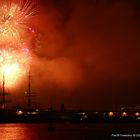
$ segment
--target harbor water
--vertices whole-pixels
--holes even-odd
[[[81,124],[77,123],[78,124],[72,123],[51,123],[53,124],[47,123],[40,123],[42,124],[36,123],[31,123],[33,124],[25,123],[16,123],[14,124],[0,124],[0,140],[95,140],[118,139],[124,139],[122,140],[129,139],[139,139],[140,137],[140,124],[119,124],[99,123],[85,123]]]

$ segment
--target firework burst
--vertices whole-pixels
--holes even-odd
[[[25,31],[28,27],[29,23],[29,19],[33,16],[35,15],[36,11],[36,4],[34,2],[27,0],[23,1],[23,0],[4,0],[0,1],[0,40],[1,44],[6,42],[10,42],[10,43],[14,42],[19,42],[21,40],[22,36],[25,32]]]
[[[5,77],[5,86],[8,87],[14,87],[12,86],[17,85],[17,81],[19,84],[19,80],[21,80],[21,78],[26,75],[29,68],[31,59],[31,58],[29,50],[27,48],[23,48],[18,50],[17,49],[15,50],[12,48],[8,48],[10,49],[1,49],[0,52],[0,81],[3,81],[3,73]]]

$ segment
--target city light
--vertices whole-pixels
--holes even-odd
[[[125,117],[129,115],[125,112],[124,111],[121,115],[123,116],[121,117]]]
[[[135,114],[135,116],[139,117],[140,115],[139,111],[138,113],[137,111]]]
[[[23,111],[20,110],[15,113],[18,115],[23,115]]]
[[[108,115],[109,117],[113,117],[114,115],[114,113],[113,112],[109,112]]]

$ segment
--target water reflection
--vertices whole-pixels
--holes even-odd
[[[26,133],[23,131],[26,131],[22,128],[24,127],[15,127],[14,125],[4,124],[5,125],[1,125],[0,128],[0,136],[2,140],[14,140],[21,139],[21,140],[25,138],[20,138],[21,135],[24,136],[23,133]]]
[[[36,126],[38,125],[28,124],[29,125],[25,124],[0,124],[0,140],[39,140],[41,136],[40,137],[39,126],[40,125]],[[45,133],[44,132],[45,136],[44,134],[43,137],[47,137],[45,135],[47,134]]]
[[[54,127],[53,131],[50,131],[50,126],[52,127],[52,125],[44,124],[0,124],[0,140],[65,140],[65,139],[69,140],[73,139],[74,140],[82,139],[83,137],[83,130],[81,130],[78,128],[75,129],[75,126],[67,124],[68,125],[58,124],[57,126],[57,124],[53,126]]]
[[[118,133],[135,134],[139,134],[140,130],[140,125],[138,124],[93,124],[73,124],[67,123],[65,124],[58,123],[54,124],[9,124],[0,124],[0,140],[93,140],[104,139],[102,140],[111,139],[115,139],[111,137],[112,132],[113,134],[117,132]]]

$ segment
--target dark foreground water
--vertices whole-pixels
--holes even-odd
[[[101,140],[114,139],[112,140],[121,139],[125,140],[136,139],[140,139],[140,124],[75,124],[65,123],[61,124],[57,123],[52,124],[46,123],[48,124],[0,124],[0,140]]]

